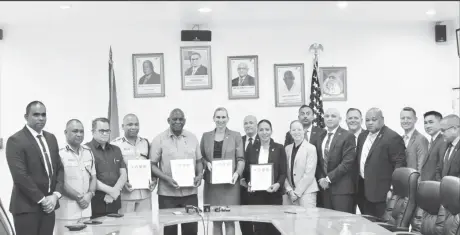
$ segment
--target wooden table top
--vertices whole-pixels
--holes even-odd
[[[187,214],[184,208],[176,209],[165,209],[159,210],[159,220],[160,226],[164,226],[192,222],[199,222],[200,226],[210,227],[213,221],[245,221],[272,222],[283,235],[301,235],[308,234],[329,235],[340,234],[345,222],[347,224],[351,235],[383,235],[392,233],[377,225],[357,215],[319,208],[306,209],[298,206],[291,206],[265,205],[263,206],[230,206],[231,211],[227,212],[214,212],[212,207],[211,212],[200,215],[194,212]],[[143,213],[129,213],[120,218],[103,217],[96,219],[104,223],[99,225],[88,225],[84,230],[72,232],[63,226],[70,224],[75,224],[75,222],[65,221],[56,221],[56,234],[63,235],[69,234],[82,235],[125,235],[135,234],[152,235],[162,234],[162,230],[155,232],[155,227],[152,222],[152,212],[145,212]],[[182,215],[176,215],[172,213],[181,211]],[[212,233],[212,229],[208,234]]]

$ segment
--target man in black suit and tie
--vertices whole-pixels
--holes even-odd
[[[237,78],[232,79],[232,87],[237,86],[255,86],[255,78],[249,75],[248,73],[249,69],[247,64],[245,63],[240,63],[238,66],[237,70],[239,75]]]
[[[257,121],[256,117],[252,115],[249,115],[244,118],[244,129],[246,134],[242,137],[245,154],[246,163],[248,159],[247,154],[252,147],[260,142],[259,138],[257,134]],[[247,182],[245,178],[241,178],[240,181],[241,188],[240,189],[240,197],[241,205],[249,205],[249,197],[248,188]],[[253,235],[254,233],[253,222],[241,221],[240,224],[242,235]]]
[[[201,56],[199,53],[195,52],[193,52],[190,57],[190,59],[191,67],[186,70],[185,72],[185,76],[200,75],[208,75],[207,68],[201,64]]]
[[[299,121],[303,124],[305,132],[305,139],[310,143],[316,146],[316,142],[320,139],[321,135],[327,132],[323,129],[318,127],[312,126],[312,123],[315,117],[314,118],[313,110],[311,107],[306,105],[302,105],[299,109],[298,113],[298,117]],[[285,138],[284,147],[294,142],[294,141],[289,131],[286,134]]]
[[[27,105],[26,112],[24,116],[27,122],[25,127],[17,132],[8,139],[6,146],[6,157],[13,181],[13,188],[11,196],[10,211],[13,215],[15,229],[17,235],[53,235],[55,220],[55,210],[59,208],[58,200],[62,196],[63,184],[63,169],[59,153],[59,149],[57,141],[54,135],[43,130],[47,120],[46,113],[46,109],[43,103],[39,101],[33,101]]]
[[[139,80],[139,85],[148,84],[161,84],[161,79],[160,74],[159,74],[154,71],[154,67],[152,62],[149,60],[145,60],[143,63],[143,70],[144,74]]]
[[[421,181],[432,181],[436,180],[436,169],[440,160],[444,155],[447,148],[447,143],[444,138],[440,131],[440,123],[443,117],[439,112],[435,111],[429,111],[424,114],[424,126],[426,133],[430,135],[431,137],[428,148],[428,155],[423,164],[422,163],[421,176],[420,175]]]
[[[443,177],[447,176],[451,176],[460,177],[460,118],[456,115],[452,114],[445,117],[441,120],[441,132],[445,140],[448,144],[446,150],[439,161],[436,173],[436,177],[439,182]]]
[[[378,217],[382,217],[385,211],[387,196],[390,190],[392,175],[395,168],[406,167],[405,143],[399,134],[384,125],[384,118],[380,109],[376,108],[371,108],[366,114],[365,122],[367,130],[361,133],[358,139],[357,152],[357,161],[359,172],[359,178],[357,183],[358,197],[358,205],[361,213]]]
[[[353,195],[355,187],[354,182],[354,176],[353,171],[356,158],[356,145],[354,135],[339,126],[341,119],[340,112],[336,109],[329,109],[325,112],[324,117],[327,128],[327,133],[323,133],[316,145],[318,160],[316,172],[316,178],[319,178],[318,182],[320,186],[320,192],[324,208],[336,210],[351,213],[353,212]]]

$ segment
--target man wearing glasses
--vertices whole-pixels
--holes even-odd
[[[97,181],[95,195],[92,199],[91,203],[92,213],[92,218],[95,218],[118,212],[121,207],[120,193],[127,180],[126,166],[124,162],[120,148],[109,143],[110,131],[109,126],[110,126],[108,118],[98,118],[92,121],[92,129],[93,139],[85,145],[90,147],[94,155]]]
[[[460,122],[460,118],[456,115],[452,114],[445,117],[441,120],[441,126],[440,130],[445,140],[449,144],[444,154],[439,160],[437,169],[436,170],[436,180],[440,181],[444,176],[451,176],[460,177]]]

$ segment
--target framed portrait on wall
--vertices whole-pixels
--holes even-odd
[[[304,66],[303,62],[296,64],[274,64],[275,90],[275,107],[289,107],[294,106],[298,107],[305,103],[305,89]]]
[[[258,65],[258,55],[248,55],[246,56],[231,56],[227,57],[228,69],[228,87],[229,99],[254,99],[259,98],[259,88]]]
[[[135,98],[158,97],[165,97],[164,65],[164,57],[163,53],[146,53],[142,54],[132,54],[133,68],[133,78],[134,96]]]
[[[182,90],[203,89],[212,89],[212,79],[211,46],[188,46],[186,47],[180,47],[181,63]]]
[[[322,96],[323,101],[347,101],[347,67],[319,67],[319,80],[321,88]]]

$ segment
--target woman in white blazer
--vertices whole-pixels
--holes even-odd
[[[316,194],[318,190],[318,186],[315,177],[315,173],[317,165],[317,154],[315,146],[306,141],[304,137],[305,133],[302,123],[297,120],[290,123],[290,132],[295,142],[286,146],[285,149],[287,157],[287,162],[288,168],[287,177],[284,186],[286,193],[283,197],[283,204],[288,205],[299,205],[308,208],[312,208],[316,207]]]

